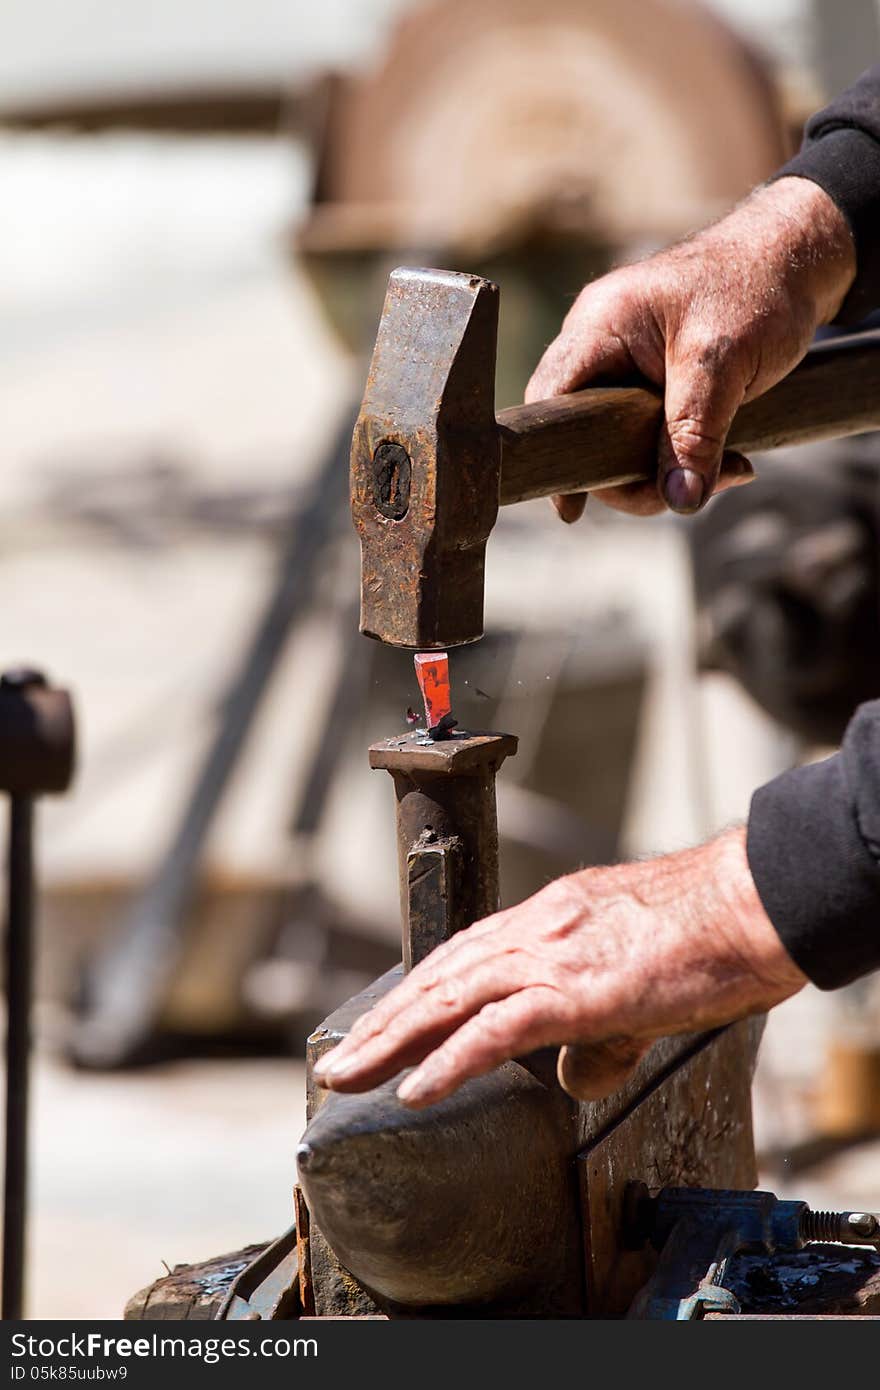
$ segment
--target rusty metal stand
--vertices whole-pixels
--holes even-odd
[[[4,1200],[2,1268],[2,1317],[4,1321],[22,1318],[26,1249],[27,1176],[30,1021],[32,996],[34,892],[33,847],[34,798],[42,793],[66,791],[73,773],[74,735],[72,708],[67,693],[49,689],[42,674],[31,670],[14,670],[0,678],[0,790],[7,792],[10,800],[7,870],[7,905],[5,954],[7,1011]]]
[[[29,796],[13,796],[10,801],[8,859],[6,948],[7,1014],[7,1061],[2,1289],[2,1320],[18,1319],[22,1317],[27,1181],[27,1127],[29,1079],[30,1016],[32,984],[33,867],[32,852],[33,802]]]

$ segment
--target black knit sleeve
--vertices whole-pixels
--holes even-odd
[[[880,63],[866,71],[854,85],[809,120],[800,152],[776,173],[775,179],[791,175],[807,178],[821,186],[837,204],[847,218],[855,240],[858,270],[856,279],[838,315],[838,322],[845,324],[855,324],[880,306],[880,68]]]
[[[880,967],[880,704],[880,699],[861,706],[849,725],[840,752],[822,762],[785,773],[754,793],[750,810],[747,845],[750,868],[763,905],[788,952],[804,973],[822,989],[834,989]]]

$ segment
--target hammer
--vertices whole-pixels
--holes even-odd
[[[478,276],[440,270],[400,268],[391,274],[361,411],[354,432],[351,459],[352,512],[362,549],[361,631],[391,645],[419,650],[443,649],[473,642],[482,636],[486,544],[500,506],[552,494],[582,492],[651,478],[656,472],[657,443],[663,415],[662,393],[647,386],[597,387],[495,414],[494,390],[499,294],[498,286]],[[880,330],[815,346],[785,379],[737,412],[728,437],[729,448],[747,453],[880,428]]]

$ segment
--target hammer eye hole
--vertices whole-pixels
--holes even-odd
[[[405,517],[409,508],[411,483],[411,461],[405,449],[398,443],[386,442],[379,445],[373,455],[372,463],[374,504],[379,512],[388,519],[399,521]]]

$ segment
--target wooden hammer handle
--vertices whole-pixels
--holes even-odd
[[[651,478],[656,474],[657,441],[663,414],[662,393],[659,389],[630,386],[591,388],[541,402],[503,410],[497,418],[502,441],[501,505],[553,494],[579,492]],[[762,396],[742,406],[735,416],[726,445],[743,453],[865,432],[880,427],[880,330],[825,342],[811,349],[795,369]]]

